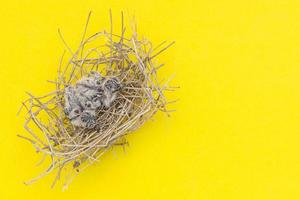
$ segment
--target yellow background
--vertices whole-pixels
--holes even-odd
[[[300,0],[186,0],[182,1],[142,0],[53,0],[49,1],[33,0],[2,0],[0,6],[1,25],[0,38],[0,79],[1,83],[0,148],[0,199],[143,199],[167,199],[232,200],[261,199],[300,200],[300,5]],[[122,150],[111,151],[97,163],[80,174],[65,192],[61,192],[61,184],[50,190],[53,175],[26,187],[22,182],[29,179],[40,172],[40,168],[34,167],[39,158],[30,144],[16,137],[18,133],[25,134],[22,126],[23,118],[16,116],[20,103],[26,97],[25,90],[37,94],[42,94],[50,90],[52,86],[45,80],[54,79],[63,47],[56,30],[61,28],[67,40],[74,49],[79,42],[88,11],[93,10],[89,32],[90,34],[109,27],[109,8],[112,8],[116,29],[119,27],[120,11],[124,11],[127,22],[130,16],[135,15],[138,25],[138,33],[152,40],[155,45],[164,40],[176,40],[176,45],[158,58],[166,64],[161,76],[177,73],[173,84],[182,86],[174,95],[181,99],[174,107],[178,110],[169,118],[162,115],[157,115],[154,122],[149,122],[129,138],[130,146],[124,154]]]

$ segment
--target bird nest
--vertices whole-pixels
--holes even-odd
[[[140,127],[158,111],[169,112],[165,107],[168,103],[163,92],[167,90],[171,91],[175,88],[168,86],[168,81],[162,83],[158,81],[157,70],[163,65],[155,65],[153,59],[174,43],[167,45],[163,43],[153,49],[151,42],[145,39],[138,39],[135,29],[130,37],[125,37],[125,30],[122,13],[122,31],[120,35],[104,31],[98,32],[86,38],[86,31],[90,15],[89,15],[79,47],[76,51],[72,51],[63,38],[59,30],[62,40],[71,56],[67,60],[62,56],[56,81],[50,81],[55,84],[56,88],[53,92],[39,97],[29,94],[29,98],[23,102],[23,106],[26,110],[26,119],[24,127],[31,137],[19,136],[31,142],[36,150],[51,160],[49,168],[35,178],[25,183],[29,184],[55,170],[57,174],[53,186],[60,177],[62,170],[68,166],[75,175],[86,167],[98,160],[101,155],[115,145],[123,145],[127,144],[125,136]]]

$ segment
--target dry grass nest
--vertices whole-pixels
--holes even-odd
[[[68,168],[71,174],[65,184],[66,187],[71,179],[79,172],[91,164],[98,160],[100,156],[113,146],[118,145],[123,146],[127,144],[125,136],[138,128],[153,116],[158,110],[168,114],[172,110],[167,110],[166,105],[175,101],[167,101],[164,94],[165,91],[172,91],[177,88],[168,85],[170,79],[164,82],[158,81],[157,75],[157,71],[162,65],[154,64],[153,59],[173,44],[173,43],[168,44],[164,42],[154,48],[149,40],[143,39],[138,39],[134,26],[132,31],[133,33],[131,37],[125,37],[125,29],[122,16],[122,21],[121,34],[114,34],[112,30],[98,32],[89,37],[86,37],[87,28],[90,17],[90,13],[88,18],[79,47],[76,51],[72,51],[63,38],[59,30],[59,34],[70,56],[67,60],[64,52],[58,70],[57,80],[51,82],[55,84],[56,90],[42,96],[35,96],[29,93],[29,98],[23,102],[22,107],[26,109],[25,118],[26,118],[24,126],[30,136],[18,135],[31,142],[37,152],[43,154],[42,163],[47,157],[50,161],[50,166],[45,171],[35,178],[25,183],[29,184],[54,171],[57,173],[52,185],[53,187],[61,175],[62,169]],[[65,102],[65,88],[71,86],[84,77],[88,77],[92,71],[96,71],[107,77],[117,77],[120,81],[122,86],[115,99],[109,107],[97,109],[96,116],[96,120],[97,126],[91,128],[81,127],[77,127],[72,124],[64,112]],[[112,16],[111,19],[111,28],[112,26]]]

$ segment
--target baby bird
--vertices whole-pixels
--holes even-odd
[[[104,94],[103,103],[104,107],[108,108],[109,106],[110,108],[111,103],[116,99],[117,95],[117,90],[118,92],[121,88],[121,85],[119,79],[115,77],[114,78],[106,79],[103,84],[103,90]]]
[[[101,107],[102,103],[101,101],[103,94],[102,90],[100,89],[104,78],[97,72],[91,72],[91,77],[85,77],[77,82],[76,85],[76,90],[77,96],[79,100],[84,106],[87,109],[96,109],[100,107]]]
[[[95,110],[85,110],[83,105],[81,103],[77,97],[76,90],[71,86],[70,86],[66,88],[65,93],[65,107],[64,111],[66,115],[74,126],[81,127],[91,128],[95,126],[96,122],[96,117]]]
[[[83,127],[90,129],[94,127],[95,127],[96,123],[96,115],[95,110],[84,110],[81,115],[80,118],[81,123],[80,126]]]
[[[80,124],[80,116],[83,110],[75,94],[75,89],[71,86],[70,86],[65,89],[65,106],[64,111],[66,115],[70,120],[73,125],[79,126]]]
[[[91,72],[88,77],[84,77],[76,83],[75,87],[70,86],[65,89],[65,108],[64,108],[66,116],[67,116],[72,124],[77,127],[89,128],[93,128],[96,124],[96,111],[100,108],[110,108],[111,104],[117,97],[117,93],[121,88],[121,84],[118,78],[114,77],[112,78],[108,78],[102,77],[100,73],[96,72]]]

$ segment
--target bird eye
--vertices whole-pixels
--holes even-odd
[[[89,102],[87,102],[85,103],[86,107],[90,108],[91,107],[91,103]]]
[[[77,109],[75,110],[74,111],[75,114],[79,114],[79,110]]]
[[[103,93],[103,89],[102,88],[98,88],[97,90],[100,94],[101,96]]]

